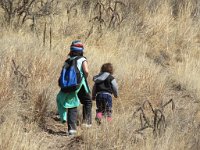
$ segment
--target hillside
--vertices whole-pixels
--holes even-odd
[[[143,150],[196,150],[200,149],[199,139],[200,115],[200,77],[200,4],[198,0],[163,0],[159,1],[143,0],[123,0],[119,1],[109,0],[50,0],[26,0],[0,1],[0,98],[0,149],[7,150],[30,150],[40,150],[80,149],[97,150],[101,149],[114,150],[134,149]],[[93,84],[92,77],[98,73],[101,65],[110,61],[114,67],[114,75],[118,82],[120,95],[118,99],[113,99],[113,121],[109,123],[105,121],[100,127],[94,121],[96,105],[93,101],[93,128],[86,129],[79,125],[78,130],[78,135],[73,138],[65,136],[66,125],[59,122],[56,118],[57,111],[56,104],[56,96],[59,91],[57,83],[62,65],[67,56],[71,42],[76,39],[80,39],[83,43],[85,48],[84,55],[88,58],[89,70],[89,84],[92,89]]]

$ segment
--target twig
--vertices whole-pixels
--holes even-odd
[[[45,41],[46,43],[45,39],[46,41],[46,21],[45,24],[43,34],[43,46],[45,46]]]

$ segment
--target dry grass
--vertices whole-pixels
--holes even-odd
[[[199,149],[199,136],[198,132],[200,120],[199,115],[200,81],[198,76],[200,72],[199,47],[200,45],[199,16],[192,16],[196,4],[187,2],[179,9],[179,13],[173,16],[173,8],[167,0],[162,3],[155,1],[155,3],[146,0],[142,1],[122,1],[126,6],[120,6],[116,10],[120,17],[124,17],[124,19],[120,24],[109,27],[110,15],[103,14],[102,18],[106,24],[100,29],[100,22],[89,21],[99,14],[93,8],[96,1],[82,4],[76,4],[72,9],[72,0],[67,5],[68,12],[64,11],[58,16],[51,16],[52,19],[48,18],[38,19],[35,31],[31,33],[28,26],[24,25],[20,30],[16,30],[5,28],[1,28],[0,53],[0,110],[1,114],[0,119],[0,149],[60,149],[69,148],[70,143],[76,149],[113,149],[117,150],[126,149],[171,149]],[[85,54],[88,60],[90,70],[89,81],[90,86],[92,87],[92,76],[98,73],[101,65],[106,62],[113,63],[115,70],[115,76],[119,84],[120,95],[118,99],[114,99],[113,122],[109,124],[105,122],[100,126],[93,125],[92,129],[79,131],[80,140],[71,141],[64,137],[67,141],[62,148],[55,145],[61,141],[56,141],[53,147],[54,143],[49,143],[50,139],[56,139],[58,137],[45,133],[47,125],[46,118],[50,116],[52,112],[56,112],[56,103],[55,99],[58,92],[57,81],[61,67],[68,53],[70,42],[75,39],[80,39],[84,42],[85,48]],[[155,137],[151,128],[146,129],[138,133],[134,131],[140,128],[140,114],[133,117],[133,113],[142,105],[145,100],[149,100],[155,110],[172,98],[174,100],[176,108],[173,112],[168,106],[163,112],[165,116],[166,130],[162,135]],[[149,121],[153,122],[154,116],[148,107],[145,107],[145,114]],[[46,21],[47,24],[44,47],[44,26]],[[52,29],[52,37],[49,36],[50,26]],[[52,47],[50,50],[50,38],[52,41]],[[109,4],[103,1],[106,8]],[[95,103],[92,111],[95,113]],[[110,5],[113,7],[114,3]]]

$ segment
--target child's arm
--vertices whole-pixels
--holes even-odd
[[[87,61],[84,61],[82,65],[85,76],[87,78],[89,73]]]
[[[95,100],[96,94],[96,85],[94,84],[92,91],[92,100]]]
[[[118,85],[116,81],[116,79],[113,79],[111,82],[114,96],[116,99],[118,96]]]

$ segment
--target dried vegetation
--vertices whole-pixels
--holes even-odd
[[[117,150],[126,149],[160,149],[164,150],[191,149],[199,149],[199,142],[200,112],[199,108],[200,92],[200,82],[199,78],[200,70],[200,4],[198,0],[154,0],[125,0],[121,1],[107,0],[68,0],[64,1],[58,0],[0,0],[0,109],[0,149],[90,149],[113,149]],[[73,39],[81,39],[85,46],[85,54],[88,59],[90,70],[89,83],[92,88],[92,76],[98,72],[102,63],[109,62],[113,63],[115,70],[115,76],[118,80],[120,95],[118,99],[114,99],[113,116],[113,122],[109,124],[105,121],[100,127],[94,123],[92,128],[86,129],[79,128],[79,132],[77,137],[70,139],[63,135],[66,129],[64,125],[55,121],[57,111],[55,98],[58,91],[57,81],[63,62],[66,58],[70,44]],[[93,110],[95,114],[95,101]]]

